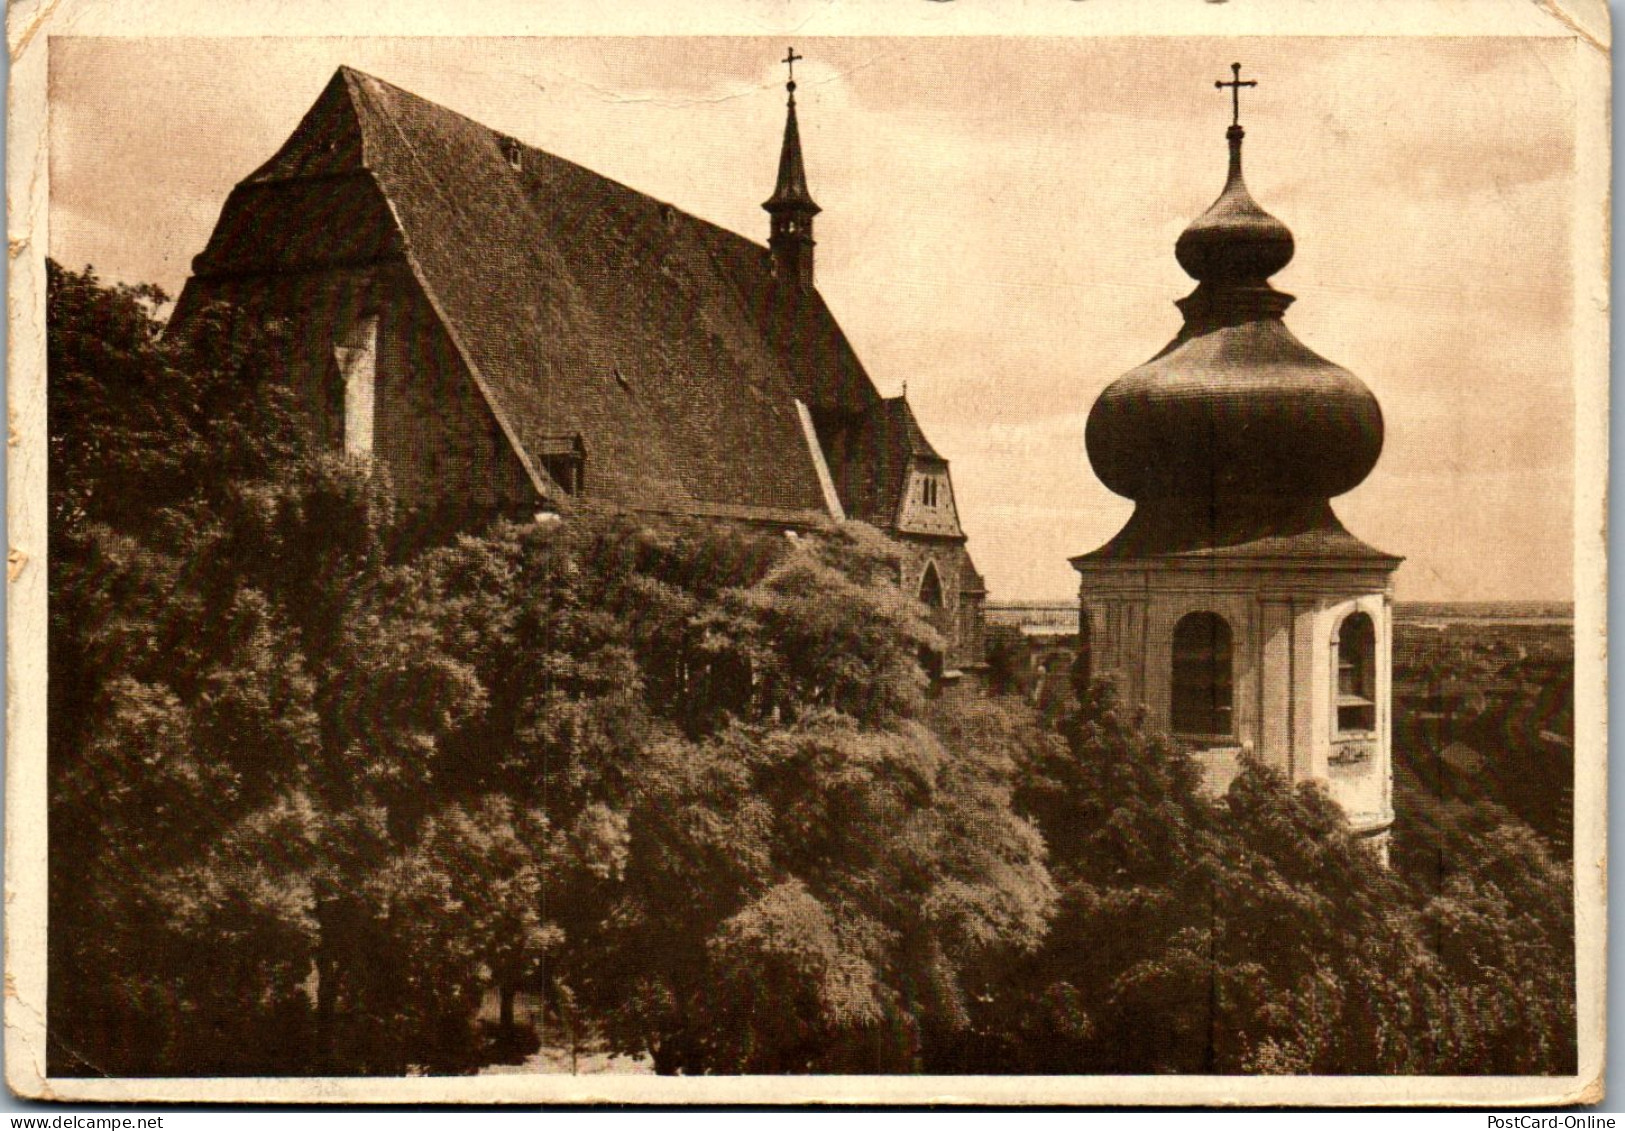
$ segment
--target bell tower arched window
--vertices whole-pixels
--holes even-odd
[[[1175,627],[1172,651],[1171,727],[1175,733],[1197,736],[1230,736],[1233,732],[1232,632],[1224,618],[1212,612],[1197,612],[1185,616]]]
[[[1335,693],[1337,728],[1340,733],[1371,731],[1376,727],[1376,684],[1375,677],[1376,641],[1374,624],[1368,613],[1354,612],[1341,623],[1336,644],[1336,677]]]

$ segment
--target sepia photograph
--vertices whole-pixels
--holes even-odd
[[[703,34],[211,34],[42,34],[27,45],[39,90],[34,157],[12,150],[12,530],[8,794],[8,881],[38,918],[7,933],[9,1082],[35,1098],[846,1101],[1574,1103],[1601,1098],[1603,495],[1606,471],[1607,28],[1488,0],[1476,33],[976,34],[748,22]],[[658,1091],[698,1077],[755,1083],[751,1092]]]

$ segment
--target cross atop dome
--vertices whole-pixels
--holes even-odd
[[[1241,63],[1237,62],[1231,64],[1233,79],[1229,82],[1219,80],[1215,82],[1216,89],[1231,88],[1233,100],[1233,117],[1232,128],[1239,128],[1239,94],[1242,87],[1257,87],[1257,80],[1240,80]]]
[[[1257,81],[1240,79],[1241,63],[1232,63],[1232,81],[1217,81],[1215,87],[1232,90],[1233,122],[1226,132],[1229,153],[1229,169],[1224,189],[1207,211],[1185,228],[1176,245],[1176,257],[1184,269],[1203,286],[1179,303],[1189,319],[1202,320],[1212,316],[1280,315],[1292,301],[1292,297],[1273,289],[1266,280],[1291,262],[1295,244],[1290,230],[1255,201],[1246,187],[1242,166],[1242,143],[1246,133],[1239,123],[1239,92],[1244,87],[1257,87]]]

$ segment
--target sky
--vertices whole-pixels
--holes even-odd
[[[1110,539],[1133,509],[1095,479],[1082,444],[1088,408],[1109,382],[1156,354],[1181,325],[1173,303],[1193,287],[1172,256],[1177,234],[1215,198],[1224,181],[1230,95],[1213,87],[1236,59],[1260,86],[1242,93],[1248,183],[1258,201],[1295,231],[1298,256],[1273,282],[1298,298],[1286,323],[1308,347],[1361,376],[1382,403],[1388,438],[1375,472],[1333,506],[1356,536],[1406,559],[1395,584],[1400,600],[1568,599],[1572,594],[1574,415],[1570,222],[1574,205],[1572,41],[1519,39],[947,38],[797,40],[798,109],[810,188],[818,203],[818,284],[883,395],[904,389],[934,445],[950,459],[959,512],[994,600],[1075,598],[1078,582],[1066,560]],[[72,268],[92,263],[104,278],[180,289],[231,188],[279,147],[343,62],[762,242],[784,117],[783,38],[109,40],[56,37],[50,41],[50,255]]]

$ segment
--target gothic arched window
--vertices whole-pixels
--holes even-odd
[[[1363,612],[1354,612],[1341,623],[1336,642],[1336,675],[1335,694],[1337,727],[1340,732],[1375,730],[1376,722],[1375,681],[1376,637],[1374,624],[1370,616]]]
[[[928,608],[937,609],[943,608],[945,603],[942,584],[934,562],[928,562],[921,580],[919,592],[919,598]]]
[[[1181,619],[1175,628],[1172,651],[1171,727],[1174,732],[1187,735],[1226,736],[1232,734],[1233,685],[1232,674],[1232,636],[1230,627],[1223,617],[1211,612],[1196,612]]]

